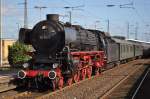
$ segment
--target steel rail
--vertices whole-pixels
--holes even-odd
[[[132,98],[130,99],[134,99],[136,95],[141,87],[148,74],[150,70],[150,69],[148,69],[142,80],[137,88],[132,96]]]
[[[103,99],[107,99],[105,98],[111,94],[109,93],[111,93],[118,87],[126,80],[137,71],[142,67],[139,67],[137,68],[128,75],[120,80],[120,81],[111,88],[105,93],[101,96],[98,98]]]

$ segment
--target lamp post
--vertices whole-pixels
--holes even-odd
[[[27,6],[27,0],[24,0],[24,3],[18,3],[18,5],[24,5],[24,28],[28,28],[28,15],[27,11],[28,13]]]
[[[85,6],[83,5],[79,5],[81,6],[77,6],[71,7],[73,6],[68,6],[64,7],[65,9],[78,10],[83,10],[81,9],[77,9]],[[72,23],[72,13],[73,12],[69,11],[69,22]]]
[[[36,6],[33,8],[39,9],[40,13],[40,21],[41,19],[41,10],[46,8],[48,7],[42,6]]]

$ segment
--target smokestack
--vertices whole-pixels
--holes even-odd
[[[47,14],[47,20],[50,21],[59,21],[59,15],[57,14]]]

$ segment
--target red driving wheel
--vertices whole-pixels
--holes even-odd
[[[79,81],[80,79],[80,72],[78,72],[74,74],[73,79],[75,83]]]
[[[81,78],[83,81],[86,77],[86,69],[82,69],[81,72]]]
[[[87,77],[90,78],[91,78],[92,74],[92,66],[90,66],[86,69],[87,71]]]
[[[58,83],[58,88],[61,89],[63,88],[64,82],[63,77],[60,77]]]

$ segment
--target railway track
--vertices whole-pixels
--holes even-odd
[[[150,95],[148,95],[149,91],[150,90],[146,90],[148,89],[144,87],[149,87],[149,80],[148,80],[150,77],[150,68],[148,68],[144,75],[143,74],[142,78],[134,92],[131,98],[132,99],[139,99],[144,98],[144,99]],[[149,66],[150,66],[150,65],[149,64]],[[147,86],[147,84],[148,84],[148,85]],[[146,94],[145,95],[145,93],[146,93]]]
[[[57,91],[52,93],[47,94],[37,98],[38,99],[75,99],[73,98],[82,99],[95,99],[99,98],[106,99],[112,99],[110,98],[105,98],[105,96],[106,96],[110,93],[122,83],[135,73],[139,73],[138,72],[141,71],[140,73],[141,73],[146,69],[142,67],[144,63],[141,62],[143,61],[138,62],[136,61],[132,61],[134,62],[130,62],[121,66],[116,67],[116,69],[114,68],[103,73],[101,77],[101,75],[96,77],[94,77],[89,80],[82,81],[78,83],[74,84],[71,86],[67,87],[62,90]],[[141,74],[138,74],[138,75],[139,76]],[[130,63],[130,67],[129,65]]]
[[[75,99],[73,98],[80,99],[95,99],[100,98],[105,99],[105,96],[107,96],[109,92],[110,94],[112,90],[116,88],[133,74],[139,70],[142,72],[141,69],[141,67],[143,71],[146,68],[142,68],[142,64],[143,65],[145,61],[141,60],[137,60],[139,61],[133,61],[126,64],[121,65],[111,69],[103,72],[101,75],[97,76],[93,76],[92,78],[88,79],[86,79],[77,83],[72,84],[72,86],[68,86],[63,88],[63,89],[55,91],[56,92],[43,92],[45,93],[34,92],[24,91],[26,92],[17,93],[13,95],[3,98],[1,99]],[[147,60],[146,62],[148,62]]]
[[[99,97],[99,99],[134,99],[133,96],[134,98],[137,93],[142,83],[139,84],[139,81],[143,82],[143,80],[144,80],[146,76],[149,71],[148,70],[149,66],[144,64],[143,65],[141,64],[142,67],[140,69],[140,67],[136,69],[128,75],[118,82],[119,83],[114,86],[103,95],[104,96]],[[144,79],[140,80],[142,76],[142,78]],[[138,87],[137,85],[138,82]],[[136,88],[136,92],[135,90]],[[150,62],[149,63],[150,65]]]
[[[117,88],[118,87],[124,82],[128,79],[129,79],[130,75],[131,76],[141,68],[139,67],[134,70],[128,75],[127,75],[123,78],[115,85],[105,93],[103,94],[105,95],[100,96],[99,99],[108,99],[106,98],[110,95],[110,97],[112,96],[110,94]],[[121,94],[121,92],[117,93],[120,94]],[[115,99],[115,98],[114,97],[114,99]],[[117,98],[116,97],[116,99],[117,99]]]

